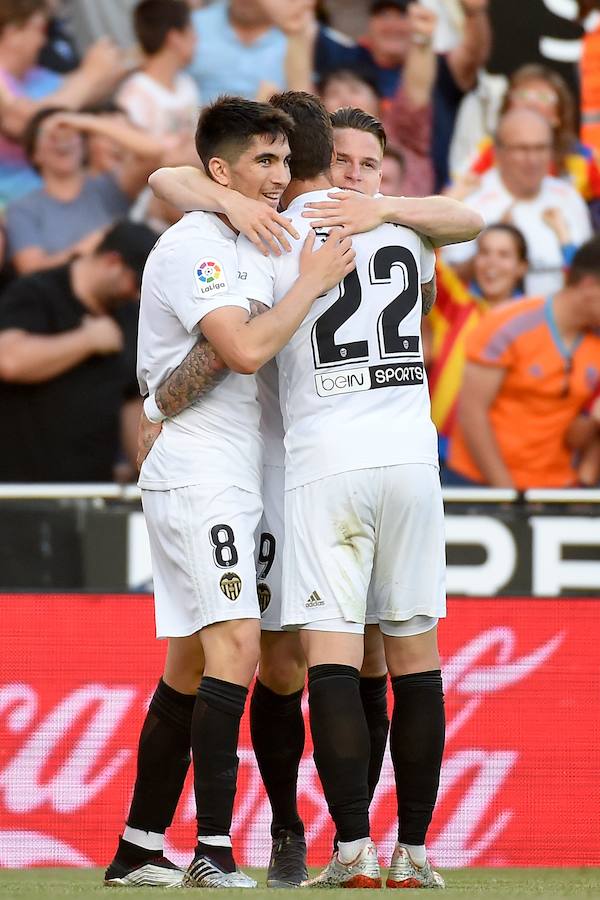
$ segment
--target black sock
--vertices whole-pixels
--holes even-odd
[[[231,846],[216,846],[199,841],[196,848],[196,852],[208,857],[224,872],[233,872],[237,869],[233,856],[233,852]]]
[[[370,756],[368,777],[369,799],[371,800],[378,784],[386,748],[389,726],[389,721],[387,703],[387,674],[379,677],[361,677],[359,683],[362,702],[370,738]]]
[[[412,845],[423,845],[436,801],[445,737],[445,715],[441,674],[440,669],[426,672],[393,677],[394,706],[391,728],[390,748],[395,774],[398,803],[399,841]]]
[[[340,841],[348,842],[369,836],[368,797],[369,736],[359,692],[359,672],[353,666],[333,664],[312,666],[308,671],[310,722],[314,748],[314,758],[330,813],[334,821]]]
[[[196,696],[180,693],[169,686],[161,679],[153,696],[139,739],[136,781],[127,824],[131,828],[160,833],[164,833],[171,823],[181,794],[190,762],[191,725]],[[157,855],[155,851],[147,851],[147,856]]]
[[[305,743],[305,730],[301,707],[302,690],[288,695],[277,694],[256,679],[250,705],[250,726],[253,746],[257,762],[272,810],[271,834],[274,838],[281,829],[288,829],[301,836],[305,833],[297,808],[297,784],[298,770]]]
[[[248,690],[239,685],[211,677],[204,677],[198,690],[192,722],[192,747],[194,767],[194,783],[196,800],[199,840],[204,836],[229,835],[237,783],[238,758],[237,751],[240,723]],[[215,852],[229,849],[209,847],[206,853],[216,859]],[[233,858],[229,850],[230,863],[234,868]]]

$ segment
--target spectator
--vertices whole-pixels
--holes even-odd
[[[143,0],[136,7],[134,13],[134,23],[137,40],[145,55],[144,62],[140,70],[129,77],[118,92],[116,101],[126,112],[133,123],[154,135],[160,136],[182,134],[187,136],[191,145],[201,103],[200,96],[193,79],[182,71],[193,59],[197,41],[195,31],[191,23],[191,12],[185,0]]]
[[[208,6],[193,13],[192,20],[199,39],[198,48],[189,70],[196,83],[204,102],[209,103],[219,95],[225,93],[255,99],[264,89],[265,82],[271,94],[286,87],[285,65],[287,39],[283,32],[275,28],[259,0],[217,0]]]
[[[526,293],[531,296],[544,295],[560,289],[564,282],[563,268],[565,260],[558,235],[552,225],[544,219],[548,210],[560,209],[566,227],[565,236],[570,244],[578,246],[591,235],[589,211],[578,192],[563,180],[547,175],[553,147],[552,132],[548,122],[537,113],[527,110],[515,110],[505,114],[500,123],[495,144],[496,166],[483,176],[478,189],[464,197],[468,204],[479,212],[487,223],[509,220],[522,232],[527,242],[529,262],[529,272],[526,278]],[[464,264],[470,261],[475,251],[475,244],[471,242],[444,249],[444,258],[449,264],[461,267],[461,275],[469,269]]]
[[[542,65],[532,64],[519,68],[511,77],[500,114],[515,109],[529,109],[538,113],[547,120],[553,130],[553,152],[548,173],[569,181],[579,192],[586,201],[597,206],[600,195],[600,170],[594,151],[578,141],[576,133],[577,112],[575,102],[569,87],[560,74]],[[495,163],[495,153],[493,140],[487,136],[481,144],[477,155],[470,165],[470,172],[480,175],[489,170]]]
[[[129,126],[107,121],[105,117],[65,113],[59,110],[45,109],[35,115],[28,126],[25,141],[28,158],[41,174],[43,188],[9,204],[7,211],[7,228],[10,256],[18,273],[23,274],[62,264],[75,254],[95,246],[100,236],[111,223],[127,214],[132,203],[146,183],[147,177],[159,164],[161,157],[157,142]],[[117,174],[89,175],[85,168],[85,132],[100,132],[128,146],[139,144],[149,152],[145,159],[130,155]]]
[[[110,481],[121,445],[134,461],[137,427],[141,408],[135,374],[137,302],[143,267],[157,236],[145,226],[124,221],[111,230],[94,253],[87,254],[62,267],[17,279],[0,298],[0,396],[4,415],[10,423],[10,434],[0,445],[0,469],[4,482],[55,482]],[[120,438],[120,420],[125,424]]]
[[[325,28],[320,28],[316,48],[316,68],[321,78],[331,69],[366,67],[372,71],[382,96],[389,100],[398,89],[410,44],[411,24],[408,16],[409,0],[376,0],[372,4],[367,32],[358,44]],[[466,19],[462,41],[445,55],[437,54],[437,67],[433,99],[433,127],[431,152],[438,186],[445,184],[448,177],[448,151],[457,110],[463,95],[475,85],[478,69],[486,61],[490,47],[490,32],[487,11],[487,0],[461,0]]]
[[[48,17],[45,0],[2,0],[0,7],[0,91],[2,98],[0,109],[0,210],[9,200],[22,196],[40,185],[36,172],[27,164],[19,139],[29,119],[38,109],[49,106],[61,106],[75,108],[97,100],[114,88],[125,69],[112,44],[103,40],[89,50],[80,69],[63,80],[55,73],[37,66],[36,61],[45,40]]]
[[[436,267],[437,281],[437,293],[436,302],[429,315],[422,324],[432,408],[432,418],[439,434],[440,459],[443,465],[447,457],[448,441],[456,419],[457,401],[465,367],[465,343],[486,312],[509,300],[522,295],[524,278],[527,271],[527,249],[524,237],[515,227],[508,224],[496,224],[488,227],[479,235],[473,265],[475,282],[470,286],[465,285],[440,258]]]
[[[467,341],[467,365],[459,402],[458,423],[451,440],[449,466],[461,481],[522,490],[539,487],[567,487],[577,483],[577,469],[572,446],[568,441],[569,429],[600,387],[600,238],[596,236],[581,247],[575,257],[565,287],[553,296],[532,298],[501,306],[486,315]]]

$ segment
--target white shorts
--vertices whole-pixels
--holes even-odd
[[[259,496],[236,487],[194,485],[165,491],[142,490],[142,501],[150,542],[154,584],[156,631],[159,638],[188,636],[215,622],[247,618],[261,618],[257,596],[254,554],[254,537],[262,511],[261,500]]]
[[[281,631],[282,567],[284,541],[284,487],[285,475],[283,467],[265,466],[263,470],[263,513],[256,541],[257,551],[256,572],[258,596],[261,612],[261,629],[268,631]]]
[[[367,624],[378,624],[381,632],[387,636],[402,637],[415,636],[432,630],[438,623],[439,618],[422,615],[415,616],[407,620],[395,622],[387,620],[375,623],[369,621],[370,617],[367,613]],[[365,625],[348,621],[342,618],[337,619],[312,621],[301,626],[303,630],[322,631],[338,633],[364,634]]]
[[[313,621],[338,619],[365,625],[368,600],[369,622],[403,622],[419,615],[437,619],[445,616],[445,552],[444,519],[439,473],[436,467],[424,464],[406,464],[391,467],[357,470],[325,478],[286,492],[282,622],[283,627],[301,627]]]

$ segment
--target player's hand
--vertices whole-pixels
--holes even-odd
[[[327,201],[315,201],[306,204],[302,216],[311,219],[311,226],[316,229],[339,227],[341,237],[369,231],[382,224],[384,220],[381,200],[351,191],[335,191],[328,194],[331,199]]]
[[[123,348],[124,344],[123,334],[117,322],[110,315],[102,315],[98,316],[85,316],[80,327],[89,343],[91,354],[108,355],[120,352]]]
[[[291,246],[287,235],[297,240],[300,236],[288,219],[264,203],[245,197],[237,191],[231,191],[231,196],[227,201],[226,215],[234,228],[244,235],[267,257],[270,251],[274,256],[281,256],[282,248],[286,252],[291,252]]]
[[[149,420],[142,410],[138,428],[137,450],[136,463],[138,471],[139,471],[150,450],[161,432],[162,428],[162,423],[154,423]]]
[[[311,286],[318,296],[328,291],[344,279],[355,267],[355,254],[350,237],[341,237],[339,229],[333,229],[319,250],[313,252],[316,236],[313,230],[309,231],[300,256],[300,274]]]

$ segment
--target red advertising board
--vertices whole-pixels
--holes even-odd
[[[449,617],[440,627],[447,710],[447,743],[439,800],[429,837],[431,856],[439,866],[582,866],[600,864],[600,665],[600,599],[469,599],[449,600]],[[162,665],[164,645],[154,641],[152,603],[148,596],[10,596],[0,596],[0,866],[18,867],[37,865],[101,866],[110,860],[127,810],[133,781],[138,732]],[[247,722],[244,718],[240,750],[240,776],[233,837],[240,864],[267,865],[269,812],[252,753]],[[309,735],[299,783],[300,804],[307,828],[310,863],[319,865],[328,857],[333,833],[313,764]],[[395,839],[395,801],[391,763],[387,757],[372,809],[372,834],[386,863]],[[193,792],[188,783],[167,842],[167,853],[182,864],[188,861],[195,840]]]

